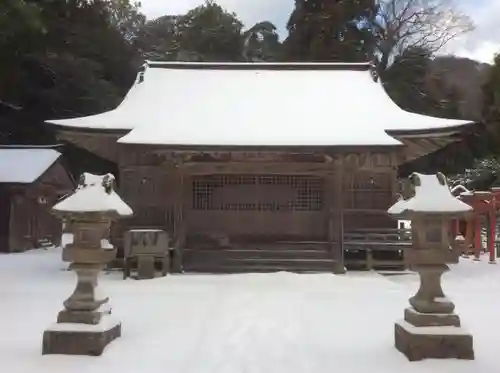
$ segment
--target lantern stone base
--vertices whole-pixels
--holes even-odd
[[[103,352],[106,346],[115,339],[121,336],[121,323],[107,315],[102,317],[100,323],[96,325],[83,324],[79,323],[56,323],[45,331],[43,335],[43,341],[42,354],[86,355],[91,356],[100,356]]]
[[[404,320],[410,324],[417,327],[432,326],[452,326],[459,327],[461,326],[460,319],[458,315],[454,313],[423,313],[419,312],[412,307],[408,307],[410,308],[405,309],[404,316]]]
[[[424,326],[420,327],[414,326],[403,320],[395,322],[395,347],[407,357],[411,361],[416,361],[429,358],[440,359],[447,359],[452,358],[459,359],[474,360],[473,341],[473,336],[460,327],[452,326]]]

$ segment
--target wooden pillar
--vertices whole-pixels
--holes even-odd
[[[474,245],[473,243],[474,249],[474,259],[475,261],[479,261],[481,252],[480,252],[482,247],[481,236],[481,222],[479,214],[475,214],[474,225]]]
[[[183,250],[186,244],[187,229],[186,224],[186,195],[185,191],[186,183],[186,170],[181,161],[176,162],[172,171],[174,174],[175,185],[173,203],[173,213],[174,217],[172,247],[174,251],[173,262],[171,266],[173,272],[179,273],[182,272],[183,263],[182,259],[183,255]]]
[[[338,259],[335,266],[334,271],[337,274],[341,274],[345,273],[344,254],[344,236],[343,193],[343,186],[344,184],[343,179],[343,166],[342,162],[338,162],[336,169],[335,185],[335,201],[333,210],[335,215],[335,220],[337,223],[336,229],[337,243],[337,247]]]
[[[327,226],[327,244],[332,258],[335,262],[333,270],[334,273],[339,274],[345,273],[343,245],[343,206],[342,202],[343,188],[343,183],[342,160],[336,160],[331,170],[325,177],[326,190],[325,207]]]
[[[491,210],[488,215],[488,243],[489,259],[489,263],[494,264],[496,264],[496,251],[495,247],[496,225],[496,213],[495,209],[491,209]]]

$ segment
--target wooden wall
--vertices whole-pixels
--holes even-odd
[[[211,242],[227,243],[233,241],[258,241],[299,240],[326,241],[336,244],[341,243],[344,232],[365,229],[396,227],[396,223],[385,212],[394,201],[397,190],[396,173],[389,156],[363,154],[359,156],[347,155],[339,162],[308,164],[277,163],[233,161],[224,163],[183,161],[182,157],[166,156],[161,152],[139,148],[128,147],[120,156],[120,178],[119,193],[134,211],[134,217],[120,222],[113,230],[113,240],[120,246],[124,231],[133,228],[159,228],[167,230],[179,246],[185,243],[192,245]]]
[[[9,189],[4,186],[0,184],[0,252],[10,252],[9,240],[10,220],[10,203],[11,205]]]
[[[120,170],[118,191],[121,197],[127,202],[134,212],[133,217],[116,222],[112,230],[112,241],[121,249],[125,230],[140,228],[150,228],[163,229],[169,232],[171,239],[176,240],[180,234],[180,225],[182,210],[183,186],[183,179],[182,175],[172,162],[160,163],[153,157],[140,151],[130,151],[122,153],[120,160]]]
[[[2,189],[7,196],[8,203],[2,203],[2,209],[8,209],[8,215],[4,210],[1,216],[8,216],[8,228],[7,232],[8,238],[2,239],[8,247],[1,250],[7,252],[22,251],[37,247],[38,241],[46,238],[56,245],[60,243],[62,231],[62,222],[52,212],[52,207],[60,197],[70,192],[74,187],[74,182],[63,165],[58,161],[32,184],[4,184]]]
[[[397,181],[395,171],[389,168],[386,172],[376,172],[365,170],[352,173],[344,173],[343,188],[343,199],[344,231],[348,232],[359,229],[396,228],[396,222],[386,212],[389,207],[396,201],[397,189]]]
[[[46,239],[57,245],[60,243],[60,239],[62,232],[62,223],[57,217],[53,215],[51,210],[56,198],[52,195],[47,195],[46,191],[36,187],[32,187],[20,188],[11,188],[9,230],[9,252],[18,251],[22,251],[36,247],[39,240]]]

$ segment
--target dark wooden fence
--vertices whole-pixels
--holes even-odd
[[[407,229],[358,229],[344,234],[344,258],[345,266],[349,269],[358,269],[363,268],[369,270],[375,269],[379,270],[386,269],[404,269],[408,268],[406,250],[411,247],[411,231]]]

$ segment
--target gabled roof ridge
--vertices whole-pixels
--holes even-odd
[[[42,149],[49,149],[57,151],[59,150],[56,148],[62,147],[65,145],[63,144],[41,145],[36,145],[16,144],[0,144],[0,149],[7,149],[5,150],[14,149],[24,149],[28,150],[31,149],[35,150]]]
[[[374,69],[375,65],[371,62],[355,62],[351,63],[343,62],[205,62],[183,61],[151,61],[147,60],[144,67],[153,68],[180,69],[198,69],[243,70],[330,70],[341,70],[368,71]]]

